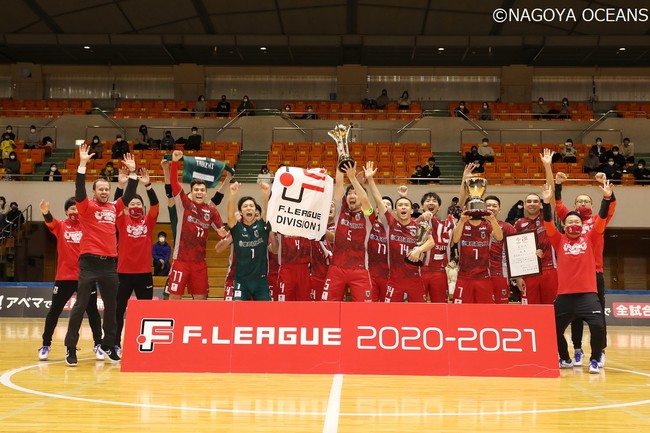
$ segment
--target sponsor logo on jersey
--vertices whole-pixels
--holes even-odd
[[[572,244],[568,243],[564,244],[563,248],[565,252],[566,253],[572,255],[577,255],[584,254],[587,248],[587,244],[582,237],[578,242]]]
[[[105,210],[95,211],[94,214],[95,219],[100,223],[110,223],[114,224],[115,223],[116,215],[114,210],[111,210],[107,209]]]
[[[76,243],[76,244],[80,243],[83,233],[80,231],[64,231],[64,238],[67,242],[72,243]]]
[[[148,229],[146,225],[132,225],[128,224],[126,227],[126,230],[129,236],[136,238],[138,238],[146,236],[148,232]]]

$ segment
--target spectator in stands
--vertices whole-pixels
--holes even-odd
[[[583,172],[585,173],[594,174],[598,169],[601,163],[599,159],[596,155],[593,150],[590,150],[588,155],[585,159],[583,165]]]
[[[104,179],[108,181],[109,182],[113,182],[117,181],[118,175],[118,170],[114,168],[114,165],[112,161],[108,161],[105,166],[100,172],[99,177]]]
[[[479,120],[492,120],[492,111],[489,106],[488,102],[484,102],[481,109],[480,108],[479,116]]]
[[[433,156],[428,158],[427,163],[422,169],[422,178],[428,183],[438,183],[434,179],[440,178],[441,174],[440,168],[436,164],[436,160]]]
[[[7,211],[6,204],[6,199],[4,196],[0,196],[0,238],[1,238],[3,228],[4,228]]]
[[[318,119],[318,115],[317,114],[313,112],[313,108],[312,105],[308,105],[307,107],[307,111],[304,115],[303,113],[302,119],[311,119],[316,120]]]
[[[166,242],[167,235],[165,231],[158,232],[158,242],[154,243],[152,247],[152,251],[154,274],[156,276],[168,276],[170,268],[171,246]]]
[[[58,182],[62,181],[62,173],[57,169],[57,165],[53,162],[50,166],[49,170],[47,171],[43,177],[43,181],[50,182]]]
[[[102,159],[103,149],[103,145],[101,142],[100,138],[98,136],[94,136],[91,141],[89,145],[89,153],[94,155],[90,158],[93,159]]]
[[[215,110],[217,114],[217,117],[228,117],[230,113],[231,109],[230,102],[227,101],[226,95],[222,95],[220,100]]]
[[[569,106],[569,102],[567,98],[566,97],[562,99],[561,106],[559,110],[558,117],[560,119],[571,119],[571,114],[570,116],[571,111]]]
[[[385,109],[390,100],[387,94],[387,90],[386,89],[382,89],[381,94],[376,98],[375,105],[377,109]]]
[[[615,161],[613,157],[608,157],[605,163],[601,164],[597,171],[604,173],[606,176],[606,178],[616,184],[619,184],[622,177],[622,169],[618,166],[617,166]]]
[[[457,220],[461,217],[462,209],[459,205],[459,198],[457,197],[453,197],[451,201],[451,203],[447,210],[447,216],[452,215],[455,220]]]
[[[488,138],[483,138],[482,141],[481,145],[478,149],[478,153],[488,162],[494,162],[495,158],[495,152],[493,148],[489,145],[489,141]]]
[[[539,97],[537,103],[533,103],[531,109],[532,113],[534,114],[533,118],[536,119],[541,119],[546,118],[549,110],[547,106],[546,107],[544,99],[545,98]]]
[[[242,101],[237,108],[237,112],[242,114],[243,116],[247,116],[255,114],[249,110],[253,110],[254,108],[253,103],[248,99],[250,98],[246,95],[245,94]]]
[[[418,185],[421,184],[425,183],[422,178],[423,178],[423,174],[422,173],[423,169],[421,165],[416,165],[416,166],[413,173],[411,174],[410,179],[409,178],[410,183]]]
[[[11,139],[10,134],[5,132],[2,137],[2,141],[0,143],[0,150],[2,157],[3,164],[5,164],[9,161],[10,153],[16,149],[16,145],[13,139]]]
[[[198,129],[195,125],[191,129],[191,133],[187,140],[187,141],[184,145],[184,150],[189,151],[200,151],[201,149],[202,136],[198,134]]]
[[[472,146],[469,152],[466,152],[464,159],[465,164],[475,163],[477,166],[473,171],[481,173],[485,171],[483,165],[485,162],[485,158],[478,153],[478,146]]]
[[[629,138],[625,137],[623,140],[622,146],[619,147],[620,153],[625,159],[628,164],[634,164],[635,160],[634,153],[634,143],[631,142]]]
[[[465,101],[460,101],[459,105],[454,109],[454,116],[459,117],[467,120],[470,112],[468,108],[466,106]]]
[[[41,141],[39,145],[39,149],[44,149],[46,154],[49,155],[51,154],[54,146],[54,142],[52,138],[49,136],[45,136]]]
[[[148,133],[148,129],[146,125],[140,125],[139,129],[135,139],[134,150],[147,150],[151,149],[154,140],[150,137]]]
[[[21,164],[19,160],[15,151],[11,151],[9,155],[8,161],[4,163],[4,168],[7,174],[16,175],[20,174],[20,170]]]
[[[123,139],[122,134],[116,134],[116,141],[113,145],[111,149],[112,153],[112,159],[122,159],[128,153],[130,153],[129,145],[127,141]]]
[[[411,206],[412,208],[412,218],[417,218],[421,216],[422,214],[420,210],[420,206],[418,203],[414,202],[413,202]]]
[[[164,135],[161,140],[160,144],[160,148],[163,150],[174,150],[175,140],[172,136],[172,134],[170,130],[166,130]]]
[[[257,178],[257,183],[264,183],[271,184],[274,178],[274,175],[270,172],[268,166],[264,164],[261,168]]]
[[[574,145],[573,141],[570,138],[566,140],[564,147],[561,152],[562,157],[562,161],[566,163],[573,163],[577,162],[577,150]]]
[[[619,153],[619,146],[613,146],[611,150],[606,153],[606,159],[613,159],[615,167],[619,169],[623,172],[625,172],[626,162],[625,157]]]
[[[398,109],[401,110],[408,110],[410,106],[411,101],[410,100],[408,91],[405,90],[402,94],[398,101]]]
[[[207,104],[204,95],[200,95],[198,98],[196,103],[193,109],[193,116],[199,118],[203,118],[207,113]]]
[[[11,125],[7,125],[5,133],[9,135],[9,138],[13,141],[15,141],[16,136],[13,132],[13,128]]]
[[[507,217],[505,221],[510,224],[514,226],[516,221],[524,217],[524,204],[523,200],[519,200],[512,206],[508,213]]]
[[[21,211],[19,210],[17,202],[11,202],[9,206],[9,210],[6,214],[5,219],[5,225],[3,231],[4,237],[8,237],[18,228],[25,223],[25,218]]]
[[[289,104],[285,104],[285,105],[282,111],[282,116],[285,118],[291,118],[293,117],[291,113],[292,111],[292,106]]]
[[[602,144],[602,140],[599,136],[596,139],[596,144],[591,147],[590,151],[594,153],[599,159],[601,163],[605,161],[606,157],[607,150],[606,149]]]
[[[40,146],[41,140],[37,131],[35,125],[31,125],[30,128],[29,132],[25,141],[25,146],[23,146],[27,149],[36,149]]]
[[[637,166],[633,171],[633,175],[635,179],[635,184],[641,184],[646,185],[650,184],[650,171],[646,167],[646,163],[644,159],[639,159]],[[4,199],[2,196],[0,199]]]

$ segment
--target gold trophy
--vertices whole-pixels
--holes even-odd
[[[467,193],[467,195],[471,198],[467,201],[465,215],[468,215],[475,219],[479,219],[484,216],[491,214],[487,209],[485,201],[482,198],[485,193],[487,185],[487,179],[478,177],[473,177],[465,180],[464,186]]]
[[[418,247],[422,245],[426,242],[429,235],[432,229],[428,221],[423,221],[417,224],[416,241],[416,246]],[[423,258],[424,258],[425,253],[421,253],[417,261],[411,261],[407,255],[405,258],[405,262],[412,265],[417,266],[423,266],[424,262]]]
[[[344,171],[347,165],[353,165],[355,161],[350,157],[350,153],[348,145],[349,131],[350,127],[342,124],[337,124],[334,129],[328,132],[328,135],[333,138],[337,145],[338,159],[338,167],[340,171]]]

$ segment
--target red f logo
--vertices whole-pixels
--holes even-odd
[[[137,342],[139,345],[139,352],[153,352],[155,344],[171,344],[173,340],[174,319],[142,319],[141,326],[141,330],[140,334],[137,338]]]

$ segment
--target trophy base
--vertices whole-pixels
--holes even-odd
[[[423,259],[419,259],[419,260],[414,262],[408,259],[408,257],[405,257],[404,261],[408,264],[420,267],[424,265],[424,263]]]
[[[474,209],[472,210],[467,210],[462,214],[469,216],[473,219],[480,219],[483,217],[491,214],[492,213],[488,211],[483,209]]]
[[[351,157],[347,156],[341,156],[339,159],[338,164],[338,168],[341,172],[345,172],[346,168],[350,165],[354,165],[355,162]]]

